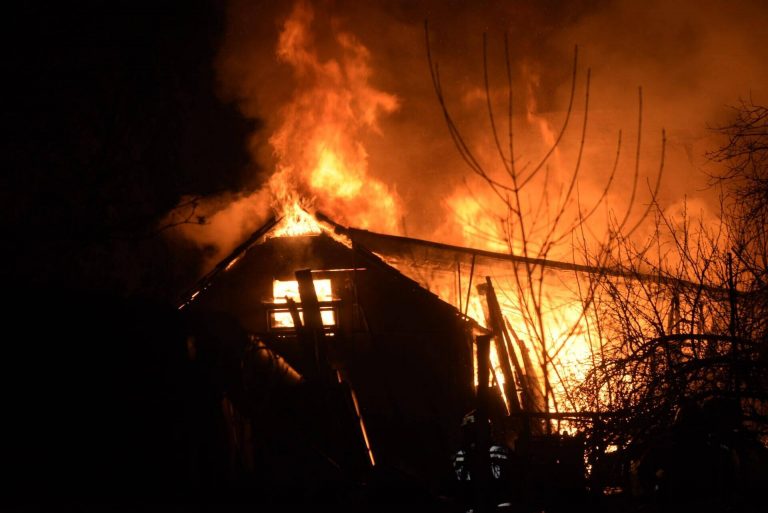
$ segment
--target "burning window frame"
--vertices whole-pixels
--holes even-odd
[[[296,331],[296,327],[293,321],[289,300],[295,304],[298,316],[304,324],[304,314],[298,289],[298,281],[294,279],[279,279],[275,278],[272,282],[272,299],[263,303],[267,306],[266,314],[268,331],[292,333]],[[340,326],[339,309],[340,299],[333,296],[333,280],[322,273],[316,271],[317,277],[312,277],[320,311],[323,329],[327,331],[335,330]],[[277,322],[278,317],[287,318],[288,322]],[[293,292],[278,296],[281,290],[285,292]]]

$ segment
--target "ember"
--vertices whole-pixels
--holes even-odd
[[[270,235],[276,237],[291,237],[309,235],[316,235],[321,233],[321,229],[320,225],[315,218],[295,202],[293,202],[284,206],[282,211],[283,217],[276,230]]]

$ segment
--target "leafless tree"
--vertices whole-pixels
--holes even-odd
[[[719,148],[708,155],[711,159],[724,165],[721,175],[713,176],[713,181],[724,188],[728,206],[724,220],[729,229],[731,246],[734,257],[735,277],[745,297],[742,307],[741,324],[748,336],[765,344],[768,331],[768,107],[756,104],[750,100],[741,102],[733,108],[732,122],[716,129],[726,138],[726,142]]]
[[[583,205],[579,197],[579,184],[589,121],[590,85],[590,69],[584,75],[583,116],[577,137],[577,153],[568,176],[558,185],[551,176],[550,161],[566,136],[575,111],[577,85],[579,81],[578,48],[574,49],[569,98],[563,121],[551,145],[537,161],[525,163],[515,146],[513,99],[514,90],[512,64],[508,39],[504,37],[504,52],[506,105],[502,110],[494,103],[489,69],[487,36],[483,35],[483,87],[495,162],[485,162],[477,153],[467,135],[458,124],[449,107],[438,63],[431,50],[428,27],[425,23],[427,54],[433,86],[451,138],[463,162],[491,191],[501,213],[495,214],[484,208],[498,223],[498,233],[485,236],[501,238],[510,253],[523,257],[523,263],[518,264],[504,277],[497,277],[499,294],[521,319],[528,337],[527,343],[535,350],[543,378],[545,411],[556,411],[560,408],[559,401],[566,401],[568,410],[575,410],[578,405],[568,386],[561,386],[555,394],[553,382],[563,385],[566,378],[557,364],[557,356],[577,334],[582,334],[585,319],[593,303],[595,288],[591,282],[579,291],[580,313],[577,320],[569,319],[564,333],[555,340],[546,325],[547,317],[553,315],[548,295],[552,272],[534,262],[549,259],[584,235],[588,221],[603,207],[614,183],[622,151],[622,132],[618,131],[614,161],[601,193],[590,205]],[[635,149],[634,176],[630,198],[624,211],[614,214],[615,225],[605,240],[598,241],[602,251],[594,262],[598,268],[604,266],[616,243],[615,234],[630,235],[649,214],[651,206],[638,210],[642,121],[642,90],[639,90],[638,134]],[[650,194],[655,195],[658,190],[662,173],[665,137],[662,133],[662,155],[659,172]]]
[[[598,462],[608,444],[627,451],[627,458],[641,458],[684,423],[685,411],[699,411],[695,426],[702,447],[718,443],[740,458],[755,458],[756,439],[768,440],[768,367],[766,357],[766,246],[765,242],[766,196],[766,109],[745,103],[736,109],[733,123],[718,129],[729,138],[723,146],[709,155],[712,159],[726,164],[724,174],[714,177],[726,190],[721,207],[721,223],[712,227],[692,218],[685,208],[677,219],[655,204],[655,230],[644,244],[615,233],[612,238],[617,242],[606,264],[630,271],[624,275],[592,275],[592,282],[598,285],[593,302],[601,340],[610,340],[593,359],[594,363],[586,379],[574,392],[583,407],[590,406],[605,412],[599,432],[592,430],[594,458]]]
[[[521,165],[513,131],[513,82],[509,43],[504,41],[506,108],[500,117],[489,73],[487,37],[483,38],[483,87],[495,163],[483,160],[451,112],[437,62],[429,45],[429,30],[425,27],[428,57],[433,85],[450,135],[465,165],[488,187],[504,214],[497,217],[501,235],[510,253],[524,257],[497,289],[520,315],[542,371],[546,411],[558,411],[564,399],[568,410],[589,414],[581,426],[589,433],[592,461],[597,464],[611,446],[634,457],[666,437],[671,426],[678,424],[687,405],[710,408],[711,424],[700,429],[717,438],[735,431],[767,436],[768,369],[765,346],[768,304],[766,300],[768,200],[768,110],[747,102],[736,108],[734,122],[719,129],[729,141],[709,157],[727,165],[727,172],[716,179],[729,186],[723,207],[725,222],[712,228],[683,209],[679,216],[672,216],[656,201],[664,165],[665,134],[656,183],[648,186],[650,200],[641,207],[640,165],[642,124],[642,89],[638,94],[638,135],[634,150],[634,179],[626,210],[611,214],[606,232],[597,241],[587,222],[606,203],[622,154],[622,135],[618,132],[615,159],[602,193],[591,205],[581,204],[578,185],[587,133],[590,95],[590,72],[584,77],[583,113],[572,170],[558,193],[547,164],[564,138],[574,114],[578,75],[578,50],[574,51],[570,93],[564,119],[552,145],[535,164]],[[546,327],[550,271],[541,263],[568,246],[591,271],[572,280],[574,296],[582,312],[577,320],[571,319],[566,335],[554,341]],[[591,368],[582,382],[567,381],[555,359],[573,336],[587,337],[591,351]],[[640,238],[640,226],[652,228],[648,237]],[[533,187],[545,191],[530,200]],[[498,120],[505,118],[504,135]],[[552,383],[563,386],[555,393]]]

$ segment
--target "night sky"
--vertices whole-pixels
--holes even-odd
[[[143,1],[19,2],[4,11],[4,123],[2,184],[0,191],[5,318],[0,374],[3,426],[0,447],[4,480],[0,508],[5,511],[125,511],[126,500],[131,511],[157,511],[144,503],[196,501],[218,485],[226,457],[218,436],[217,398],[203,372],[188,363],[183,325],[170,301],[197,277],[201,256],[196,250],[171,243],[158,231],[166,214],[186,195],[206,195],[243,187],[255,169],[244,149],[245,135],[256,129],[257,121],[245,121],[236,110],[218,99],[212,66],[223,28],[223,6],[217,2],[157,2]]]
[[[183,251],[172,254],[162,236],[156,234],[161,218],[186,195],[204,195],[241,188],[253,175],[253,166],[244,150],[244,136],[258,126],[258,120],[245,121],[234,108],[218,99],[213,64],[224,26],[224,6],[218,2],[85,1],[72,3],[26,2],[13,6],[5,16],[6,69],[5,124],[2,214],[4,281],[39,286],[53,285],[114,292],[123,295],[165,296],[197,272],[195,261],[187,261]]]

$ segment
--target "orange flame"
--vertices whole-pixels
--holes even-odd
[[[292,237],[310,235],[319,235],[322,231],[321,227],[316,219],[299,205],[297,200],[287,204],[282,207],[282,213],[283,217],[280,223],[275,228],[270,235],[273,237]]]
[[[307,2],[298,2],[284,24],[277,46],[277,57],[292,68],[297,87],[290,102],[280,111],[281,123],[269,140],[278,161],[276,171],[269,183],[275,206],[290,221],[295,221],[298,226],[286,228],[285,235],[315,233],[305,216],[295,214],[301,209],[319,209],[341,222],[354,218],[356,226],[390,232],[396,231],[397,221],[401,218],[399,197],[388,186],[368,174],[368,155],[360,139],[367,132],[378,133],[377,120],[382,113],[392,113],[398,106],[397,98],[370,85],[369,51],[350,33],[338,32],[335,36],[337,59],[322,60],[314,48],[312,27],[315,12]]]
[[[400,200],[395,190],[369,173],[367,152],[363,144],[364,136],[379,133],[378,122],[380,116],[398,109],[398,98],[371,86],[370,53],[352,34],[336,31],[332,59],[321,58],[315,47],[313,27],[315,15],[310,3],[298,1],[283,25],[276,51],[279,60],[291,67],[296,85],[290,102],[280,110],[280,122],[269,140],[277,160],[276,169],[269,182],[274,205],[283,219],[274,236],[292,236],[316,234],[327,231],[309,212],[321,211],[343,224],[383,232],[396,233],[401,214]],[[493,213],[494,200],[489,191],[480,190],[479,197],[458,189],[444,201],[455,216],[450,230],[464,245],[500,252],[522,253],[521,242],[506,233],[504,214]],[[527,120],[548,144],[554,142],[554,132],[545,118],[538,115],[533,90],[537,85],[535,76],[530,83]],[[518,314],[519,306],[500,298],[503,313],[532,347],[531,355],[540,355],[538,348],[533,347],[537,335],[531,332]],[[569,323],[557,316],[547,313],[545,333],[537,334],[554,346],[569,329]],[[565,367],[581,368],[577,361],[589,346],[582,340],[572,336],[572,346],[557,355]],[[444,286],[438,280],[423,284],[449,301],[456,298],[450,285]],[[468,312],[484,325],[480,300],[473,290]],[[493,376],[501,386],[504,381],[498,354],[493,346],[491,353]],[[545,312],[556,312],[559,306],[543,304]],[[559,162],[559,150],[554,159]]]
[[[300,304],[301,298],[299,294],[299,289],[298,282],[294,280],[283,281],[279,280],[274,280],[273,285],[273,295],[275,303],[286,303],[288,297]],[[330,301],[333,299],[331,279],[317,279],[313,281],[315,292],[319,301]]]

